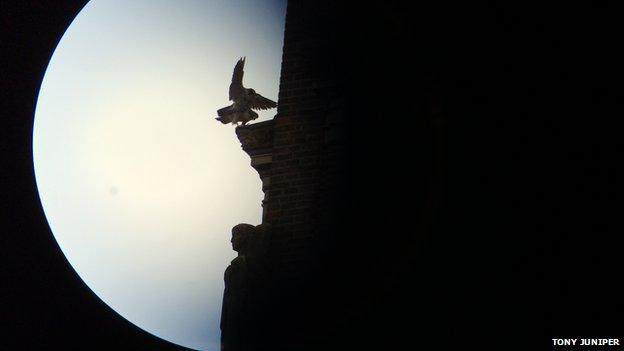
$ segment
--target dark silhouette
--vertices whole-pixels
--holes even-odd
[[[233,351],[242,350],[252,350],[257,336],[254,332],[256,323],[253,318],[261,315],[259,310],[263,305],[265,293],[262,282],[266,280],[266,265],[264,259],[266,255],[266,245],[269,233],[267,224],[256,226],[248,224],[239,224],[232,228],[232,237],[231,241],[233,250],[238,251],[238,256],[232,260],[225,272],[224,278],[225,282],[221,321],[221,350]]]
[[[241,58],[237,63],[234,69],[232,80],[229,89],[229,99],[234,103],[230,106],[222,108],[217,111],[219,117],[215,118],[224,124],[231,123],[237,125],[239,121],[244,125],[251,120],[258,119],[258,114],[251,109],[262,110],[274,108],[278,105],[273,101],[258,94],[252,89],[245,88],[242,83],[243,79],[244,71],[245,58]]]
[[[443,2],[363,2],[354,7],[345,1],[288,1],[278,116],[265,125],[254,124],[236,129],[243,142],[263,180],[266,222],[271,223],[269,299],[252,332],[262,335],[264,350],[463,350],[475,344],[481,350],[529,350],[552,348],[550,338],[622,335],[621,241],[624,223],[621,219],[621,173],[622,135],[615,116],[621,57],[618,53],[618,14],[603,3],[559,6],[474,2],[450,6]],[[182,350],[132,325],[97,298],[72,269],[50,231],[37,193],[32,160],[32,128],[36,100],[43,76],[55,46],[86,0],[67,0],[62,2],[2,0],[0,67],[0,182],[5,185],[0,192],[0,273],[3,283],[0,293],[1,350]],[[336,91],[345,95],[344,117],[326,111],[332,105],[318,102],[311,94],[320,89],[328,98]],[[320,74],[338,79],[339,89],[319,80]],[[422,237],[428,238],[422,249],[411,243]],[[335,157],[343,149],[350,158]],[[336,165],[349,166],[347,171],[336,170]],[[309,258],[316,259],[315,275]]]

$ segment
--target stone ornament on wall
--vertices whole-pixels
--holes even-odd
[[[253,350],[259,335],[257,335],[257,322],[253,319],[262,315],[262,310],[267,293],[265,287],[268,276],[266,259],[271,230],[269,224],[263,224],[256,226],[243,223],[233,227],[231,241],[233,249],[238,252],[238,256],[232,260],[225,272],[224,278],[225,282],[221,321],[221,351]]]
[[[242,145],[243,150],[253,153],[258,150],[270,150],[273,145],[273,125],[272,120],[258,123],[241,128],[237,128],[236,131],[237,136]]]

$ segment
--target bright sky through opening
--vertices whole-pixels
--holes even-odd
[[[189,0],[91,0],[79,14],[65,33],[53,55],[42,83],[35,116],[33,150],[37,184],[45,213],[53,233],[68,260],[84,281],[102,300],[129,321],[156,336],[187,347],[204,350],[219,350],[219,326],[224,269],[235,255],[229,243],[231,227],[239,223],[260,224],[262,195],[260,180],[234,133],[234,127],[215,121],[216,109],[229,105],[227,93],[234,65],[240,56],[247,56],[244,85],[277,102],[286,1],[231,0],[223,1]],[[256,122],[273,118],[275,109],[259,112],[260,117]]]

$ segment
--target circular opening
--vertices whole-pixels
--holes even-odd
[[[235,254],[229,244],[231,227],[241,222],[260,223],[262,194],[260,180],[234,133],[234,127],[215,121],[216,109],[229,105],[228,89],[234,65],[239,57],[246,56],[244,84],[277,102],[286,1],[167,1],[139,0],[131,2],[93,0],[86,5],[64,34],[48,66],[38,97],[33,136],[33,155],[38,190],[49,225],[65,256],[86,284],[107,304],[122,316],[146,331],[174,343],[194,349],[219,350],[219,327],[224,270]],[[261,112],[258,121],[270,119],[275,110]]]

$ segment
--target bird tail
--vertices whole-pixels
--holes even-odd
[[[233,121],[235,111],[232,108],[232,106],[228,106],[217,110],[218,117],[215,119],[217,120],[224,124],[227,124]]]
[[[218,116],[222,117],[231,113],[232,111],[232,106],[226,106],[228,107],[221,108],[217,110],[217,112]]]

